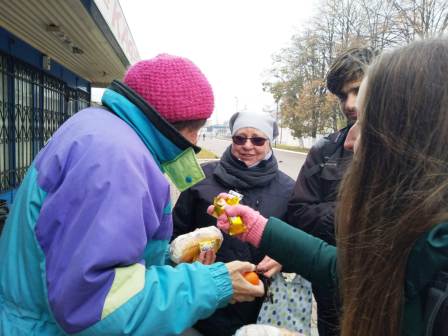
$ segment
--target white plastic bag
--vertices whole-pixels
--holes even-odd
[[[274,327],[269,325],[251,324],[252,325],[247,325],[237,330],[235,336],[304,336],[298,333],[289,331],[285,329],[279,328]]]

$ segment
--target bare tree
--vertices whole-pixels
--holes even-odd
[[[397,11],[394,5],[390,1],[376,0],[360,0],[361,12],[361,16],[365,32],[364,37],[365,39],[371,47],[377,50],[382,50],[400,43],[399,33],[396,28],[396,22]]]
[[[448,2],[445,0],[390,0],[397,12],[396,23],[400,33],[404,41],[409,42],[413,40],[417,37],[425,39],[424,38],[434,37],[442,34],[447,31],[448,25]]]
[[[292,129],[294,135],[298,137],[308,135],[313,137],[320,133],[337,130],[345,119],[340,111],[337,101],[326,89],[325,82],[326,74],[335,57],[341,52],[352,46],[369,46],[380,51],[384,49],[408,43],[416,38],[426,38],[442,34],[448,30],[448,0],[320,0],[317,9],[317,15],[311,19],[306,29],[300,31],[292,37],[290,46],[279,51],[274,58],[274,65],[270,73],[270,78],[264,84],[264,88],[273,94],[275,100],[280,108],[282,123]]]

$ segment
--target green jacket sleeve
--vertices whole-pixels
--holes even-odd
[[[312,283],[314,287],[317,287],[323,290],[334,291],[337,284],[336,257],[336,248],[330,245],[318,238],[314,237],[299,229],[293,227],[277,218],[271,217],[269,219],[260,244],[260,249],[268,255],[278,261],[287,269],[297,273]]]

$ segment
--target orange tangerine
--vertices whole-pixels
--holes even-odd
[[[247,272],[242,276],[249,282],[254,285],[258,285],[260,280],[257,274],[258,273],[252,272]]]

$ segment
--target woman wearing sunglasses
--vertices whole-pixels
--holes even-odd
[[[241,112],[233,115],[230,120],[229,124],[232,135],[232,143],[227,149],[220,160],[206,164],[202,167],[206,175],[206,179],[181,194],[173,212],[174,230],[174,237],[194,230],[198,228],[216,224],[216,219],[210,216],[206,212],[208,206],[213,203],[213,198],[220,193],[235,190],[243,195],[242,204],[246,204],[255,209],[265,216],[273,216],[281,218],[285,216],[288,198],[294,185],[294,181],[279,169],[270,144],[278,134],[278,128],[276,123],[268,114]],[[232,305],[217,311],[210,318],[198,322],[195,328],[205,335],[233,335],[238,328],[244,325],[256,322],[261,304],[261,299],[250,303]],[[256,248],[233,237],[225,235],[223,244],[216,256],[216,260],[224,262],[235,260],[249,261],[258,265],[258,270],[264,271],[266,276],[271,276],[281,269],[281,265],[267,257]],[[211,261],[205,259],[205,264]]]

